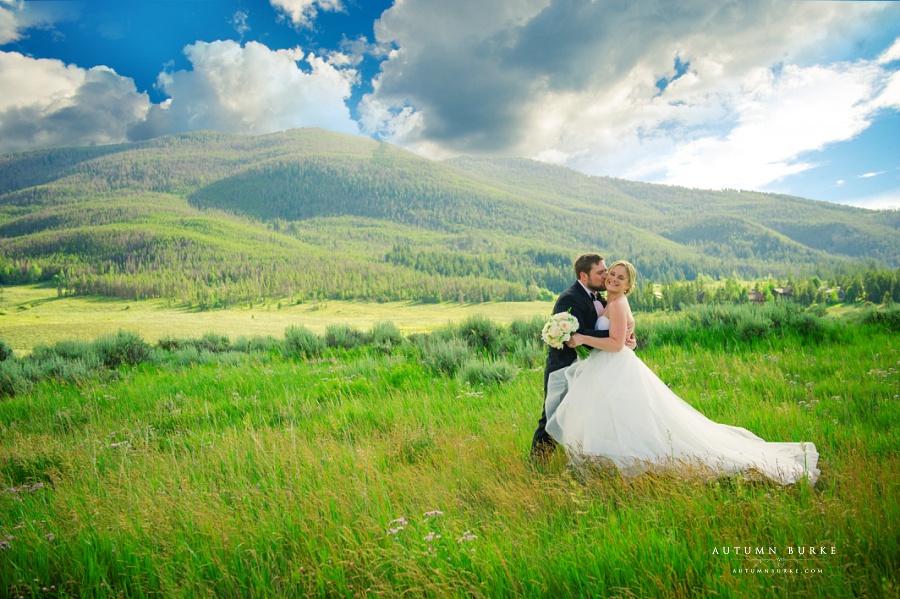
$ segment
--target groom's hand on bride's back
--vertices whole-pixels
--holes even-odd
[[[636,338],[635,337],[633,333],[626,339],[626,340],[624,345],[629,348],[633,350],[635,350],[637,346]]]

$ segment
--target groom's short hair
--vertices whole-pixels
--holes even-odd
[[[590,273],[592,267],[605,259],[602,256],[592,253],[587,254],[583,254],[575,260],[574,267],[576,279],[580,278],[580,273]]]

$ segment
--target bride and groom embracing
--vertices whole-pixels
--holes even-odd
[[[585,460],[613,463],[624,475],[671,470],[691,471],[707,477],[740,473],[761,475],[785,486],[805,479],[813,485],[818,477],[818,454],[813,443],[767,442],[745,429],[711,421],[676,395],[635,355],[634,320],[627,297],[635,284],[635,268],[626,261],[616,261],[607,269],[604,259],[596,254],[583,254],[574,263],[576,282],[558,297],[553,313],[569,312],[578,322],[578,329],[561,349],[550,346],[544,374],[544,408],[532,441],[532,459],[546,459],[558,443],[564,446],[571,462],[577,464]],[[580,360],[574,348],[582,345],[601,351],[591,351],[588,357]],[[607,291],[605,300],[600,297],[600,291]]]

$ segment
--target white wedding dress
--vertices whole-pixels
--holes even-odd
[[[806,478],[813,485],[818,477],[818,454],[813,443],[767,442],[745,429],[713,422],[673,393],[628,347],[618,352],[593,350],[589,357],[551,374],[545,406],[547,417],[546,431],[565,448],[572,462],[576,464],[588,459],[598,462],[612,461],[624,475],[673,469],[698,473],[705,477],[739,473],[752,476],[755,471],[785,486]],[[609,320],[601,315],[595,328],[602,330],[609,328]]]

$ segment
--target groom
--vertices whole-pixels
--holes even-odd
[[[560,294],[553,309],[553,314],[569,311],[578,321],[579,325],[578,333],[598,337],[609,337],[609,331],[594,331],[595,322],[606,303],[599,293],[606,290],[605,283],[607,268],[604,258],[596,254],[583,254],[576,259],[574,266],[577,281]],[[577,358],[576,350],[565,345],[562,349],[549,348],[544,374],[544,397],[546,397],[548,380],[551,373],[571,365]],[[542,409],[542,414],[533,438],[531,450],[532,459],[543,459],[549,456],[556,447],[556,443],[545,430],[547,420],[546,411]],[[633,336],[626,341],[626,346],[634,349],[635,341]]]

